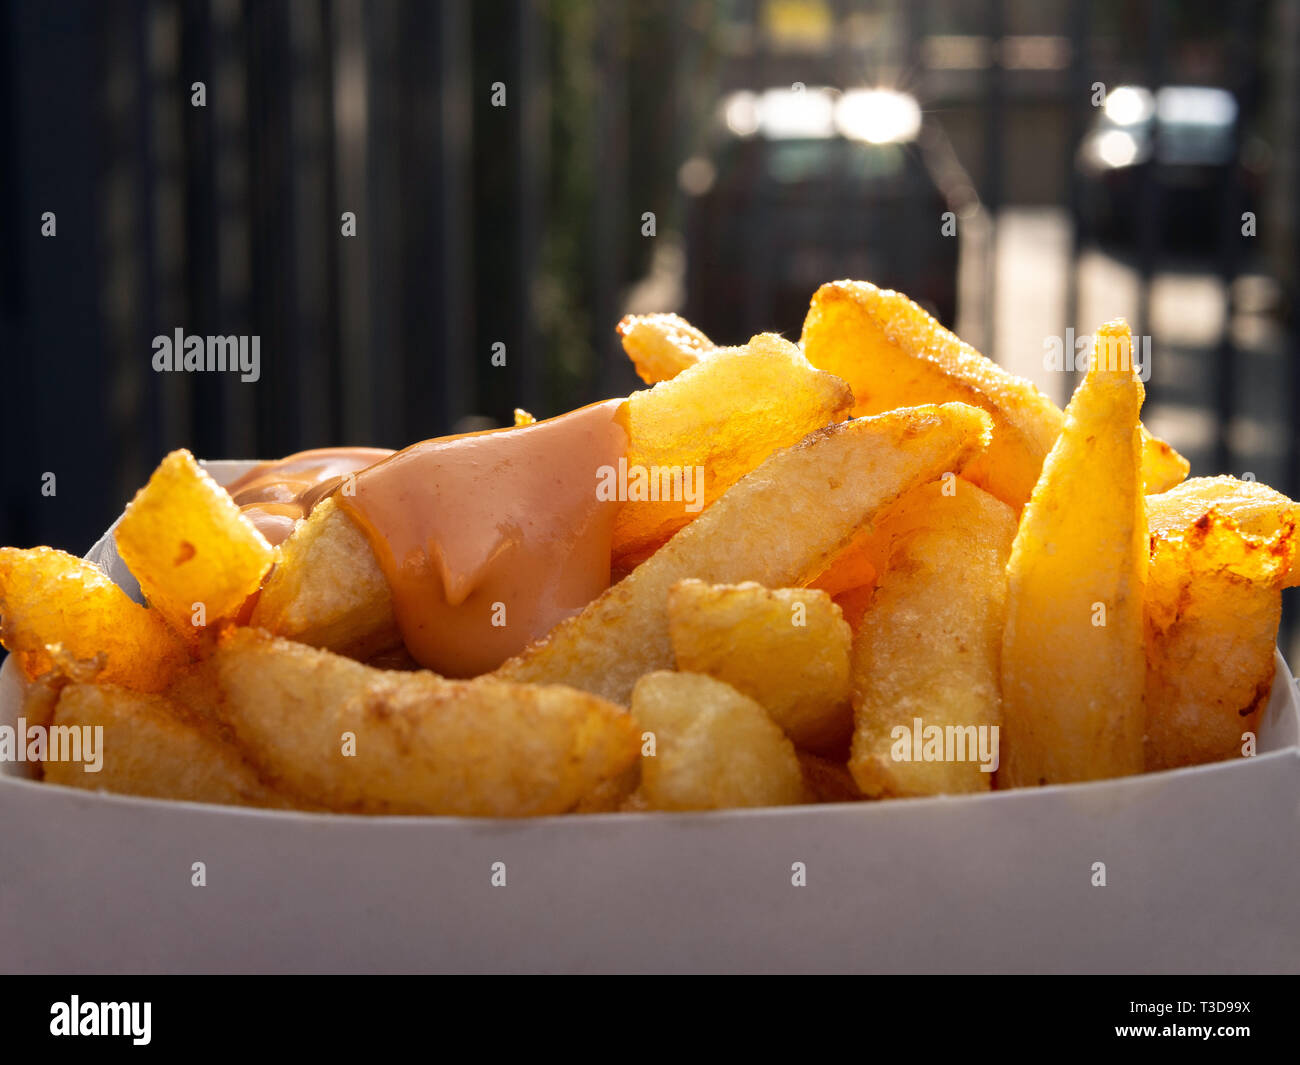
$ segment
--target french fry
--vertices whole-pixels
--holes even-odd
[[[752,582],[733,585],[711,585],[694,579],[675,583],[668,592],[669,631],[678,670],[712,676],[759,703],[799,748],[832,753],[844,748],[852,728],[849,670],[851,633],[839,609],[825,592],[812,589],[768,589]]]
[[[625,352],[634,364],[639,376],[648,384],[671,379],[712,352],[715,346],[701,331],[676,314],[657,313],[644,315],[627,315],[619,322],[617,328]]]
[[[0,548],[0,641],[16,656],[29,680],[55,670],[86,680],[94,678],[141,691],[156,692],[166,687],[175,672],[190,660],[185,647],[157,612],[133,601],[96,566],[50,547],[28,549]]]
[[[100,729],[97,771],[86,772],[88,748],[82,750],[82,761],[46,761],[43,766],[44,780],[56,784],[153,798],[233,805],[284,808],[294,804],[263,781],[233,745],[223,738],[206,720],[164,696],[134,692],[111,685],[71,684],[62,690],[53,715],[52,728],[80,731]]]
[[[647,674],[638,681],[632,696],[632,715],[640,728],[654,734],[654,755],[643,759],[639,794],[646,810],[703,810],[756,806],[800,804],[805,796],[802,771],[793,745],[758,703],[716,679],[698,674],[663,671]]]
[[[854,391],[854,416],[873,414],[902,406],[953,401],[969,403],[987,411],[995,422],[990,448],[964,472],[967,478],[1019,510],[1029,498],[1044,460],[1062,430],[1063,412],[1032,384],[1006,371],[955,336],[904,295],[863,282],[839,281],[823,285],[814,296],[803,330],[803,351],[811,363],[846,380]],[[1189,463],[1166,443],[1152,437],[1142,429],[1144,490],[1158,493],[1185,479]]]
[[[1096,360],[1068,405],[1063,431],[1044,464],[1042,474],[1021,519],[1008,568],[1008,613],[1002,653],[1003,732],[999,786],[1022,786],[1110,778],[1142,771],[1144,716],[1143,596],[1148,551],[1138,418],[1144,391],[1133,369],[1110,369]],[[1098,330],[1098,343],[1131,344],[1127,324],[1115,321]]]
[[[180,450],[168,454],[127,508],[114,534],[120,556],[137,579],[148,602],[187,641],[196,645],[204,629],[222,619],[234,616],[258,587],[274,561],[274,551],[257,529],[245,519],[231,497],[202,470],[188,451]]]
[[[983,448],[990,422],[986,414],[962,403],[901,410],[820,429],[797,445],[775,453],[649,559],[577,615],[503,665],[495,675],[507,680],[568,684],[625,705],[639,676],[672,666],[673,658],[667,615],[667,590],[678,581],[692,577],[713,583],[755,581],[768,587],[795,587],[823,570],[831,557],[885,505],[914,486],[959,469]]]
[[[363,660],[402,645],[393,607],[391,590],[364,534],[331,497],[320,502],[281,547],[279,562],[265,585],[252,612],[250,624],[295,641]]]
[[[373,669],[347,658],[277,638],[253,629],[232,629],[224,635],[215,655],[222,720],[264,776],[289,793],[336,811],[373,814],[440,814],[470,816],[532,816],[598,808],[615,809],[632,787],[640,748],[639,732],[625,710],[588,694],[556,686],[522,686],[486,678],[452,682],[427,671],[395,672]]]
[[[875,533],[885,552],[875,596],[857,632],[853,645],[854,731],[850,769],[864,796],[913,796],[986,791],[992,788],[1001,722],[1000,657],[1006,610],[1006,568],[1016,530],[1016,517],[1009,506],[969,482],[956,478],[916,488],[892,507],[881,520]],[[953,737],[952,751],[941,747],[943,757],[931,760],[914,743],[919,720],[921,736]],[[900,728],[907,747],[899,748]]]
[[[1231,478],[1215,478],[1217,484],[1190,490],[1185,495],[1212,493],[1262,532],[1259,536],[1248,534],[1233,517],[1214,506],[1200,515],[1189,497],[1180,501],[1149,497],[1151,552],[1145,601],[1146,647],[1146,709],[1145,764],[1147,771],[1222,760],[1254,753],[1254,736],[1273,685],[1275,640],[1281,613],[1281,588],[1298,584],[1295,510],[1288,499],[1259,486],[1227,484]]]

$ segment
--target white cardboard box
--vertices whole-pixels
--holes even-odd
[[[1105,782],[965,797],[695,814],[613,814],[515,821],[315,815],[144,800],[42,784],[24,777],[24,764],[0,764],[0,970],[26,972],[168,972],[467,971],[1300,972],[1300,708],[1291,674],[1279,654],[1274,688],[1260,727],[1260,754],[1250,759]],[[20,680],[9,661],[0,673],[0,724],[17,718]],[[89,555],[135,593],[107,534]],[[224,483],[248,463],[210,463],[208,469]],[[794,862],[806,865],[807,887],[792,886]],[[204,862],[207,886],[192,887],[192,866]],[[505,862],[506,886],[491,886],[496,862]],[[1105,862],[1106,885],[1093,886],[1095,862]]]

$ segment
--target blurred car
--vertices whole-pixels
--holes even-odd
[[[941,131],[924,117],[913,96],[888,90],[796,88],[734,93],[722,100],[714,142],[708,155],[689,160],[681,170],[681,184],[689,198],[687,225],[687,315],[718,343],[739,343],[756,330],[778,331],[797,339],[812,293],[826,278],[856,277],[907,292],[948,326],[956,316],[959,217],[979,207],[974,188]]]
[[[1081,187],[1082,224],[1085,237],[1126,245],[1137,244],[1144,210],[1143,182],[1153,181],[1152,199],[1160,205],[1159,244],[1187,251],[1212,252],[1219,247],[1222,212],[1236,181],[1243,211],[1254,211],[1261,183],[1258,170],[1241,162],[1246,153],[1239,151],[1238,106],[1234,95],[1223,89],[1200,86],[1165,86],[1154,93],[1140,86],[1119,86],[1108,94],[1091,129],[1081,142],[1076,161]]]

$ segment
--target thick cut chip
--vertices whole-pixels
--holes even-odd
[[[1137,425],[1144,389],[1133,370],[1108,369],[1099,361],[1092,366],[1067,408],[1065,428],[1044,464],[1042,475],[1022,516],[1008,568],[1008,611],[1002,661],[1004,727],[999,786],[1022,786],[1108,778],[1142,771],[1144,714],[1143,594],[1148,550]],[[1130,336],[1126,323],[1103,325],[1097,342],[1123,342]]]
[[[220,716],[263,774],[287,791],[335,811],[379,814],[436,814],[503,817],[555,814],[577,809],[615,808],[635,782],[628,774],[639,758],[640,736],[628,712],[601,699],[564,687],[515,685],[488,678],[452,682],[429,672],[384,671],[250,629],[229,629],[214,656],[221,690]],[[622,791],[610,785],[617,780],[626,784]]]
[[[1018,509],[1028,500],[1047,454],[1061,432],[1063,415],[1059,408],[1029,382],[1004,370],[947,330],[904,295],[863,282],[839,281],[823,285],[814,296],[801,336],[805,355],[812,364],[846,380],[854,392],[854,415],[873,414],[903,406],[951,401],[967,402],[986,410],[995,420],[990,449],[966,471],[966,477]],[[1172,447],[1142,431],[1145,491],[1160,492],[1185,479],[1189,464]]]
[[[654,754],[643,759],[640,794],[647,810],[702,810],[799,804],[804,798],[804,781],[794,746],[758,703],[714,678],[698,674],[663,671],[648,674],[639,680],[632,696],[632,715],[640,729],[654,734]]]
[[[390,587],[364,534],[331,497],[318,504],[281,547],[279,561],[263,589],[252,612],[250,623],[284,637],[361,660],[401,645],[401,635],[395,618]]]
[[[274,550],[243,514],[227,493],[200,468],[189,451],[179,450],[168,454],[127,508],[114,534],[120,556],[137,579],[148,602],[186,639],[195,643],[205,627],[235,615],[257,589],[274,560]]]
[[[293,804],[265,783],[232,743],[222,737],[209,722],[164,696],[135,692],[109,685],[70,684],[63,689],[54,712],[43,773],[45,781],[74,787],[171,800],[282,808]],[[63,752],[78,753],[79,760],[48,760],[57,736]]]
[[[837,752],[844,747],[852,728],[849,675],[851,633],[839,609],[825,592],[806,588],[769,589],[752,582],[733,585],[712,585],[693,579],[674,584],[668,594],[669,631],[678,670],[715,677],[758,702],[798,747],[819,752]]]
[[[1230,476],[1191,479],[1165,492],[1147,497],[1149,533],[1154,540],[1186,535],[1212,511],[1232,520],[1245,535],[1275,543],[1289,529],[1300,525],[1300,507],[1285,495],[1257,481],[1243,481]],[[1300,556],[1296,556],[1285,578],[1285,588],[1300,584]]]
[[[612,549],[616,566],[622,556],[639,556],[662,543],[720,496],[731,485],[777,449],[794,444],[816,428],[844,420],[853,401],[847,385],[835,377],[812,368],[793,345],[774,335],[755,336],[746,349],[715,355],[671,380],[629,396],[627,411],[629,441],[625,490],[620,484],[620,498],[626,499],[616,518]]]
[[[50,547],[28,549],[0,548],[0,643],[16,654],[28,679],[56,670],[86,680],[94,678],[142,691],[157,692],[166,687],[174,673],[189,660],[184,646],[158,614],[138,604],[94,565]]]
[[[923,486],[906,495],[879,521],[877,537],[886,547],[881,577],[853,644],[854,731],[850,769],[867,797],[932,795],[990,790],[997,765],[1001,723],[1000,658],[1006,611],[1006,568],[1018,522],[1012,508],[976,486],[957,478]],[[917,742],[938,740],[933,748]]]
[[[1273,684],[1275,639],[1281,614],[1281,588],[1295,584],[1297,544],[1294,521],[1288,517],[1278,526],[1268,510],[1253,507],[1263,501],[1251,485],[1249,506],[1236,508],[1273,529],[1261,537],[1247,534],[1233,518],[1214,509],[1197,517],[1194,508],[1151,508],[1160,511],[1153,523],[1146,601],[1146,715],[1145,766],[1151,770],[1216,761],[1255,753],[1253,738]],[[1183,513],[1191,522],[1179,530],[1176,514]],[[1274,516],[1281,504],[1271,504]],[[1233,491],[1238,501],[1246,494]]]
[[[912,487],[959,469],[985,445],[989,416],[963,403],[901,410],[873,418],[858,419],[819,430],[797,445],[775,453],[649,559],[578,614],[502,666],[496,675],[503,679],[568,684],[625,704],[637,679],[645,673],[671,667],[674,661],[668,626],[667,595],[673,583],[692,577],[713,583],[755,581],[768,587],[795,587],[825,569],[830,558],[884,506]]]
[[[617,328],[625,352],[633,363],[640,378],[648,384],[672,379],[714,350],[714,344],[702,332],[678,315],[668,312],[643,315],[628,315],[619,322]]]

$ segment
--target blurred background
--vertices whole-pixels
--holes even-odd
[[[906,291],[977,347],[1065,403],[1075,380],[1044,365],[1048,349],[1121,314],[1151,343],[1146,423],[1191,458],[1194,474],[1253,476],[1300,495],[1300,297],[1300,5],[1292,0],[881,0],[441,0],[59,0],[0,0],[0,359],[3,371],[0,543],[86,550],[168,449],[185,445],[201,457],[269,457],[331,443],[397,446],[447,431],[507,423],[516,405],[542,417],[638,386],[613,332],[623,313],[675,309],[723,344],[769,329],[797,339],[809,296],[823,280],[857,277]],[[154,373],[152,339],[185,333],[260,336],[262,376]]]

